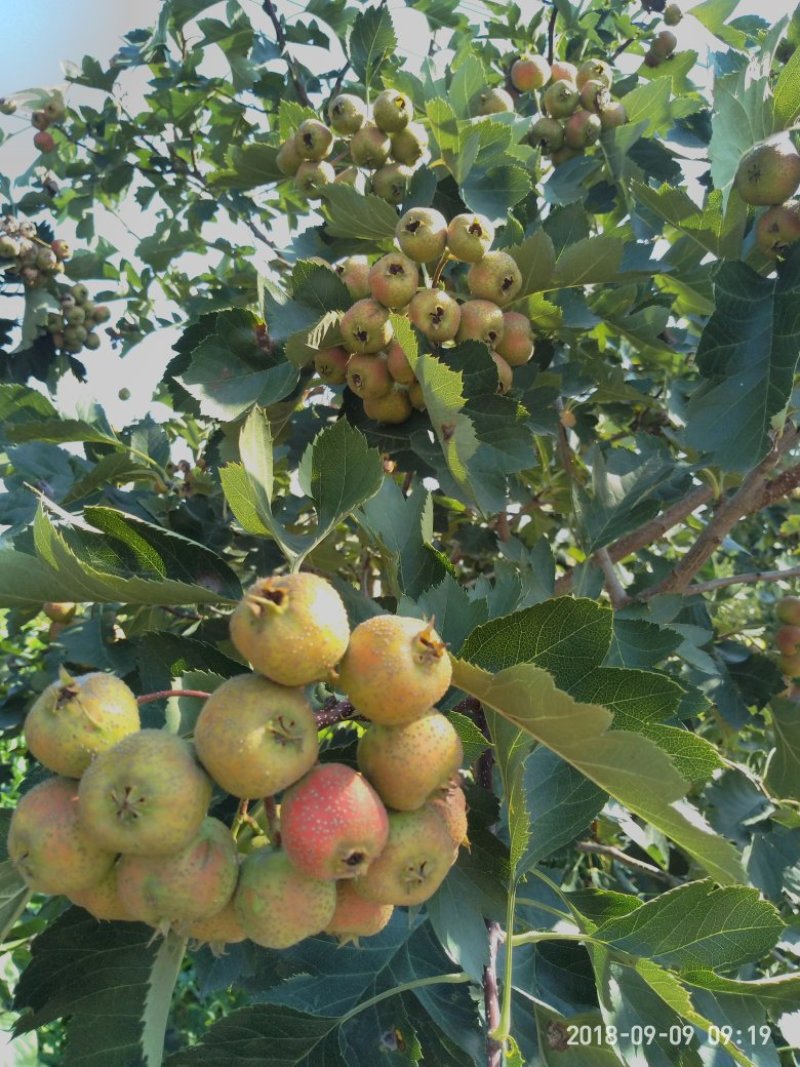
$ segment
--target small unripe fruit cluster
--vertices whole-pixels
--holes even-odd
[[[601,59],[588,59],[578,67],[565,61],[556,61],[551,65],[542,55],[525,55],[515,62],[511,69],[511,82],[521,91],[541,90],[540,103],[541,113],[534,118],[529,133],[530,143],[539,148],[557,165],[580,154],[597,142],[604,129],[622,125],[628,120],[623,105],[612,98],[613,69]]]
[[[59,93],[49,99],[41,109],[33,111],[31,117],[31,124],[37,131],[33,138],[34,145],[41,153],[48,153],[54,151],[56,144],[54,137],[49,131],[50,126],[63,120],[66,113],[62,98]],[[12,100],[5,103],[5,108],[0,104],[0,111],[7,114],[13,113],[16,109],[16,103]]]
[[[10,216],[4,216],[0,222],[0,266],[4,272],[18,275],[26,289],[43,288],[52,278],[62,270],[64,261],[70,257],[71,251],[67,242],[58,240],[48,243],[39,238],[36,225],[28,220],[20,221]]]
[[[800,679],[800,597],[788,596],[781,599],[776,606],[776,616],[781,625],[776,632],[775,641],[780,653],[778,661],[779,668],[787,680]]]
[[[669,29],[659,31],[654,37],[644,58],[645,65],[651,68],[656,68],[673,55],[677,46],[677,36]],[[669,25],[676,25],[683,15],[677,5],[670,5],[670,8],[677,9],[678,17],[672,16],[673,21],[667,21],[665,8],[665,22]]]
[[[395,235],[400,251],[389,253],[370,264],[366,256],[352,256],[336,268],[355,302],[340,321],[342,345],[318,351],[314,361],[317,372],[327,385],[345,385],[363,401],[366,415],[379,422],[400,423],[426,404],[419,384],[402,348],[395,338],[389,312],[405,314],[427,341],[442,353],[457,343],[474,340],[486,344],[497,369],[499,393],[507,393],[512,385],[512,368],[527,363],[535,350],[530,319],[521,313],[504,310],[520,292],[523,278],[514,259],[507,252],[491,250],[495,229],[486,217],[472,212],[458,215],[448,222],[440,212],[429,208],[412,208],[399,219]],[[461,301],[445,289],[421,286],[420,264],[439,262],[435,278],[449,260],[469,264],[464,277],[469,296]]]
[[[334,182],[354,184],[360,170],[369,172],[368,190],[392,204],[401,204],[406,197],[414,168],[427,150],[428,138],[423,125],[413,121],[413,105],[409,97],[400,91],[387,89],[377,95],[370,110],[359,96],[344,91],[332,99],[327,110],[328,124],[315,119],[305,120],[278,151],[277,166],[286,177],[294,177],[298,190],[309,199],[320,199],[324,187]],[[345,150],[350,159],[343,159]]]
[[[450,721],[433,707],[451,685],[451,661],[430,622],[390,615],[374,617],[351,631],[341,598],[326,580],[306,573],[257,580],[229,618],[232,642],[255,669],[227,679],[206,699],[195,726],[193,744],[164,730],[141,728],[137,699],[121,679],[99,672],[73,677],[65,671],[31,705],[23,728],[30,753],[54,774],[22,796],[10,822],[7,852],[33,892],[63,894],[97,918],[145,922],[164,934],[170,928],[214,946],[248,938],[265,947],[282,948],[324,931],[346,941],[379,933],[397,905],[419,904],[436,892],[466,839],[466,803],[458,779],[463,747]],[[333,680],[370,724],[358,746],[359,771],[338,762],[319,762],[317,721],[305,687],[324,679]],[[235,836],[245,824],[247,801],[281,795],[279,823],[267,816],[267,831],[250,816],[257,835]],[[214,784],[242,801],[235,831],[208,814]],[[68,617],[70,605],[49,604],[49,616]]]
[[[771,259],[782,259],[787,255],[792,245],[800,239],[800,202],[790,199],[800,187],[800,156],[790,136],[786,133],[753,146],[741,158],[734,177],[734,187],[746,204],[768,208],[757,220],[755,227],[756,245],[761,253]]]
[[[52,335],[56,348],[75,355],[84,349],[95,350],[99,348],[101,343],[100,336],[96,332],[97,326],[108,321],[111,313],[106,305],[96,305],[89,298],[88,288],[82,283],[77,283],[61,293],[59,298],[60,310],[47,313],[46,330]]]

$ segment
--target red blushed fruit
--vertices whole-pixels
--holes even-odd
[[[563,80],[575,83],[577,78],[578,68],[573,64],[566,61],[556,60],[551,64],[551,81],[556,81]]]
[[[800,654],[800,626],[782,626],[776,633],[776,644],[782,654],[790,657],[795,656]]]
[[[286,793],[281,806],[281,845],[294,867],[309,877],[322,880],[353,878],[363,875],[385,846],[388,834],[388,814],[379,796],[364,776],[343,764],[329,763],[318,765]]]
[[[779,621],[786,624],[796,626],[800,626],[800,597],[794,596],[787,596],[778,601],[776,608],[776,615]]]
[[[365,401],[376,400],[388,394],[392,388],[393,383],[388,371],[386,361],[376,355],[354,354],[348,364],[346,376],[347,384],[351,391]]]
[[[52,135],[47,131],[39,131],[34,135],[33,142],[35,147],[42,153],[48,153],[53,151],[55,147],[55,141]]]
[[[388,725],[398,725],[410,722],[427,712],[446,692],[451,682],[452,667],[444,645],[431,624],[419,619],[394,615],[382,615],[365,620],[354,629],[347,652],[339,667],[339,685],[359,712],[373,721]]]
[[[353,300],[360,300],[370,296],[369,280],[368,279],[370,267],[366,256],[357,255],[349,257],[334,267],[335,272],[339,275]]]
[[[349,639],[349,626],[344,606],[337,592],[324,578],[308,573],[262,578],[250,587],[230,618],[231,638],[238,652],[249,660],[254,669],[280,686],[301,686],[327,678],[344,653]]]
[[[540,55],[523,56],[512,65],[510,74],[511,82],[518,91],[529,91],[543,87],[549,81],[551,74],[550,65],[545,57]]]
[[[387,905],[365,900],[354,890],[352,881],[338,881],[336,888],[337,894],[336,909],[332,918],[323,932],[337,937],[341,944],[358,941],[359,937],[374,936],[384,929],[390,920],[394,910],[393,905]]]
[[[345,347],[353,353],[374,354],[388,346],[394,336],[388,309],[374,299],[361,299],[354,304],[345,313],[340,322],[340,329]]]
[[[401,345],[395,339],[388,349],[386,355],[386,365],[391,378],[396,382],[405,385],[411,385],[415,380],[415,376]]]
[[[321,350],[314,356],[314,363],[315,369],[320,378],[328,385],[343,385],[346,380],[346,368],[350,355],[343,347],[334,347]]]
[[[523,365],[529,361],[534,351],[534,343],[531,323],[527,316],[518,312],[505,312],[503,316],[504,323],[501,340],[494,345],[494,350],[512,367]]]
[[[510,367],[503,357],[496,352],[492,351],[490,355],[495,364],[498,375],[498,383],[497,392],[502,395],[507,394],[511,389],[513,382],[513,375]]]
[[[490,347],[495,348],[498,341],[502,338],[504,326],[504,318],[502,310],[495,304],[486,300],[469,300],[461,305],[461,318],[457,338],[458,342],[473,340],[482,341]]]

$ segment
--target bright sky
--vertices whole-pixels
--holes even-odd
[[[3,5],[3,39],[5,43],[0,96],[36,86],[64,86],[62,61],[79,62],[85,53],[106,60],[120,47],[122,35],[130,29],[153,23],[160,8],[160,0],[137,0],[133,5],[103,0],[28,0],[27,4],[6,1]],[[59,401],[65,409],[94,397],[100,398],[113,424],[123,424],[148,412],[153,389],[169,357],[176,332],[160,330],[121,360],[105,344],[95,353],[81,353],[89,371],[89,383],[82,387],[70,377],[64,380]],[[32,144],[33,129],[17,117],[0,118],[0,128],[9,139],[0,148],[0,172],[15,176],[22,173],[37,157]],[[407,56],[410,70],[418,66],[426,52],[426,23],[401,0],[390,0],[389,7],[399,39],[398,53]],[[755,13],[776,20],[793,11],[797,0],[740,0],[736,15]],[[685,18],[677,29],[680,47],[702,47],[710,40],[695,19]],[[310,67],[332,68],[338,57],[315,48],[300,47],[295,53]],[[131,245],[123,226],[107,216],[101,223],[108,237],[121,248]],[[306,6],[298,0],[276,0],[276,6],[292,20],[302,17]],[[70,87],[68,95],[71,102],[96,102],[98,94]],[[264,22],[259,0],[243,0],[244,6],[259,26]],[[481,17],[481,0],[462,0],[461,8],[472,17]],[[527,19],[541,7],[539,0],[516,0]],[[140,229],[146,224],[137,208],[129,224],[141,237],[147,234]],[[123,383],[131,389],[131,399],[125,402],[117,400],[117,391]],[[204,13],[224,18],[223,4]],[[685,11],[696,5],[687,1]]]

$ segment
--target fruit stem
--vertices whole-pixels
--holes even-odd
[[[231,828],[231,833],[235,841],[239,832],[246,819],[249,819],[248,812],[249,801],[246,797],[240,800]]]
[[[147,694],[137,697],[137,704],[141,705],[163,699],[175,696],[194,697],[203,699],[207,699],[211,694],[205,691],[186,689],[168,689]]]
[[[434,271],[431,281],[431,288],[437,288],[443,272],[444,268],[449,260],[450,256],[448,250],[445,249]]]
[[[277,807],[274,796],[263,797],[264,811],[266,819],[266,830],[267,836],[272,844],[277,847],[280,843],[279,819],[278,818]]]
[[[506,921],[505,953],[502,1000],[499,1024],[489,1031],[489,1039],[494,1041],[505,1047],[511,1033],[511,1003],[513,987],[513,948],[512,944],[516,901],[516,881],[510,885],[507,902]]]
[[[440,984],[461,984],[471,981],[470,976],[463,972],[452,972],[444,974],[414,980],[396,985],[360,1003],[344,1015],[339,1022],[340,1026],[344,1024],[361,1012],[390,997],[406,992],[429,986]]]

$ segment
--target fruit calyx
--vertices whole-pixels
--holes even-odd
[[[415,658],[420,665],[435,663],[442,658],[446,651],[446,645],[434,634],[435,619],[431,618],[424,629],[412,639]]]

